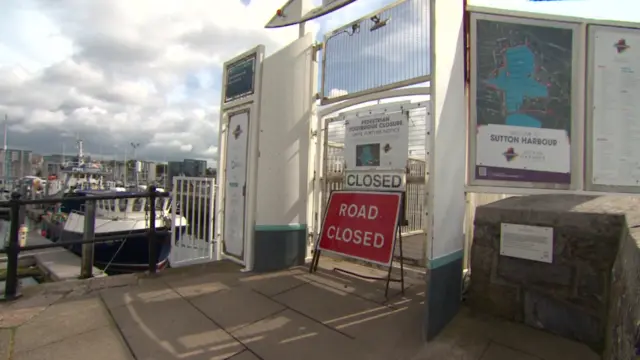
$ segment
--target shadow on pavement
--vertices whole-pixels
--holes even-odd
[[[424,286],[408,285],[404,296],[399,295],[395,283],[389,300],[384,298],[384,282],[363,280],[331,270],[321,269],[310,275],[305,267],[275,273],[263,274],[241,273],[236,265],[224,261],[211,264],[167,271],[152,279],[145,279],[137,286],[106,289],[100,295],[130,348],[137,359],[305,359],[378,359],[382,360],[410,358],[421,349],[424,297]]]

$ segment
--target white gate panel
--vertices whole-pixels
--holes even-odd
[[[170,256],[171,267],[176,267],[217,260],[214,254],[214,208],[216,189],[215,179],[211,178],[176,176],[173,180],[171,211],[172,218],[171,235],[172,250]],[[181,232],[185,224],[182,223],[185,218],[187,222],[186,228]]]

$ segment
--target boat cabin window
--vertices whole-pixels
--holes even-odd
[[[132,211],[138,212],[143,211],[144,205],[145,205],[145,201],[146,199],[141,198],[137,198],[132,200],[134,201]]]
[[[164,206],[166,201],[166,198],[157,198],[156,201],[156,210],[158,211],[162,211],[164,210]]]
[[[129,199],[119,199],[119,211],[122,212],[126,212],[127,208],[128,202]]]

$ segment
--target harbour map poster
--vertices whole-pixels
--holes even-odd
[[[225,171],[224,220],[223,252],[241,258],[244,252],[245,203],[245,196],[247,172],[247,166],[249,118],[249,112],[246,111],[229,116],[229,124],[227,128]]]
[[[345,120],[345,157],[347,170],[400,170],[404,173],[407,165],[409,150],[409,116],[407,112],[398,112],[394,113],[374,115]]]
[[[475,143],[475,154],[470,146],[470,159],[475,161],[474,180],[484,180],[517,183],[571,184],[571,162],[572,92],[574,52],[574,38],[577,25],[500,16],[474,14],[472,25],[472,63],[471,86],[472,106],[471,123],[476,126]]]
[[[589,31],[590,42],[589,47],[591,54],[588,66],[590,77],[591,105],[590,103],[591,119],[590,140],[586,145],[591,147],[591,181],[592,185],[639,187],[640,181],[640,29],[635,29],[600,26],[590,26]]]

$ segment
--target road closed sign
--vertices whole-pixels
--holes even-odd
[[[335,191],[331,193],[322,228],[318,245],[318,249],[369,262],[386,266],[390,266],[394,250],[396,230],[401,202],[401,193],[361,191]]]

